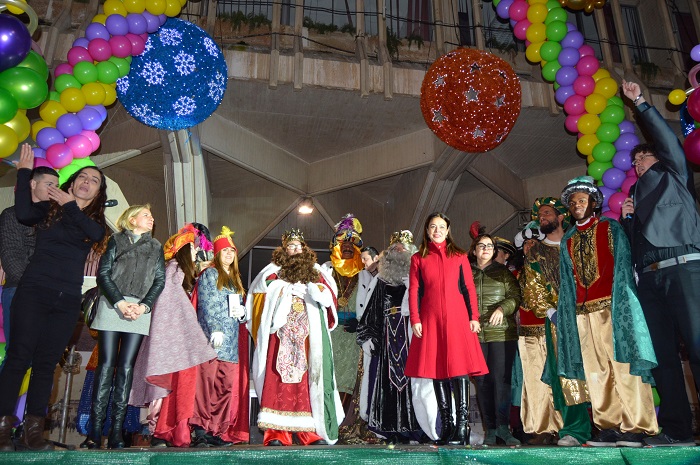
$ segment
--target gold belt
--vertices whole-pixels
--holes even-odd
[[[386,309],[384,312],[385,316],[390,315],[394,315],[401,312],[401,311],[400,307],[393,307]]]
[[[521,325],[519,328],[519,336],[528,337],[544,337],[545,333],[545,328],[543,324],[541,325]]]
[[[596,312],[601,311],[607,308],[610,308],[611,302],[611,297],[606,297],[584,303],[586,304],[578,304],[576,311],[577,315],[582,315]]]

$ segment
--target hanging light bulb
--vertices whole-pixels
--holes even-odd
[[[300,204],[299,203],[298,212],[299,214],[306,215],[313,213],[314,209],[313,203],[311,198],[304,198]]]

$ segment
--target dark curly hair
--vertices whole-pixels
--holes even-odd
[[[276,248],[273,252],[272,261],[281,268],[278,274],[279,278],[290,283],[302,283],[317,282],[319,278],[319,273],[314,267],[317,261],[317,257],[314,251],[304,244],[302,252],[295,255],[288,255],[285,250],[281,247]]]

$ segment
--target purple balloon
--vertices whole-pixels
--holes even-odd
[[[46,155],[46,154],[45,150],[39,147],[36,147],[32,148],[34,155],[35,158],[40,158],[45,159]]]
[[[617,151],[612,160],[613,166],[625,172],[632,168],[632,161],[630,155],[630,151],[626,150]]]
[[[129,31],[129,27],[127,19],[125,17],[118,14],[113,14],[108,16],[105,22],[105,26],[109,33],[113,36],[122,36],[126,35]]]
[[[513,0],[501,0],[501,1],[496,8],[496,11],[499,17],[503,19],[508,19],[509,17],[509,9],[513,2]]]
[[[159,18],[152,14],[147,11],[145,11],[140,14],[146,19],[147,25],[147,33],[155,33],[159,29],[160,25]]]
[[[37,144],[44,150],[55,144],[64,143],[65,139],[61,132],[57,129],[51,127],[47,127],[42,129],[37,133],[36,140]]]
[[[109,41],[110,35],[106,27],[102,24],[94,22],[87,26],[85,32],[85,36],[88,40],[92,40],[97,38],[101,38]]]
[[[87,130],[95,131],[101,126],[103,121],[100,113],[96,110],[92,108],[85,107],[77,113],[77,115],[83,128]]]
[[[561,42],[561,46],[564,48],[574,48],[578,50],[581,46],[585,45],[584,44],[584,37],[582,33],[576,30],[571,30],[573,31],[568,32]]]
[[[580,54],[578,50],[574,48],[565,48],[561,50],[561,51],[557,59],[559,63],[563,66],[569,66],[573,67],[577,64],[580,58]]]
[[[0,15],[0,71],[15,67],[27,57],[31,48],[32,40],[27,28],[22,21],[11,15]]]
[[[106,108],[102,105],[86,105],[85,108],[90,108],[95,110],[100,114],[101,122],[104,122],[106,119],[108,114]]]
[[[626,177],[625,172],[617,168],[613,167],[606,170],[603,174],[602,179],[605,186],[611,189],[618,190],[621,186]]]
[[[604,185],[603,186],[599,186],[599,188],[603,195],[603,202],[602,206],[603,208],[607,207],[608,202],[610,197],[611,196],[617,191]]]
[[[632,150],[635,146],[639,144],[639,140],[634,133],[626,133],[621,135],[614,143],[615,148],[619,151],[626,150]]]
[[[561,86],[572,86],[574,82],[578,76],[576,69],[570,66],[565,66],[556,71],[556,82]]]
[[[567,30],[567,32],[573,31],[578,29],[577,28],[576,25],[570,22],[566,22]]]
[[[165,14],[160,14],[162,15],[158,15],[158,19],[161,26],[166,22],[168,18],[167,17]]]
[[[555,93],[555,98],[557,102],[561,105],[563,105],[569,97],[575,94],[573,86],[560,86]]]
[[[135,13],[131,13],[126,16],[129,32],[133,34],[139,35],[148,32],[148,24],[146,18],[141,14]]]
[[[77,47],[81,47],[86,49],[88,48],[89,40],[85,37],[80,37],[73,42],[72,46]]]
[[[696,62],[700,62],[700,44],[698,44],[691,49],[690,55],[692,59]]]
[[[516,21],[512,19],[511,18],[510,23],[511,27],[514,27],[517,23],[519,21]]]
[[[75,114],[71,113],[67,113],[60,116],[57,120],[56,125],[56,129],[66,138],[79,134],[80,134],[83,129],[82,124],[79,117]]]
[[[619,126],[620,132],[621,134],[630,133],[634,133],[635,131],[635,127],[633,123],[631,121],[627,120],[623,120],[618,126]]]

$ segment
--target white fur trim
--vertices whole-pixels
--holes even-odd
[[[438,415],[438,407],[433,385],[433,380],[425,378],[411,378],[411,386],[414,411],[418,422],[425,433],[433,440],[439,439],[436,429],[436,422]]]

